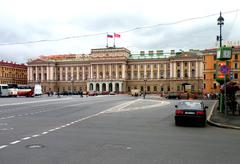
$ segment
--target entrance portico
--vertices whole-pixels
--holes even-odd
[[[87,85],[87,90],[90,91],[97,91],[101,92],[106,91],[113,92],[111,91],[116,92],[122,92],[123,84],[123,82],[121,81],[113,81],[115,82],[111,81],[113,82],[88,82]]]

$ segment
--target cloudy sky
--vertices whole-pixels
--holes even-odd
[[[88,54],[92,48],[101,48],[106,46],[106,34],[118,33],[122,38],[116,38],[116,47],[127,47],[133,53],[137,53],[141,50],[157,50],[161,49],[166,52],[172,49],[178,50],[199,49],[211,48],[216,46],[216,37],[219,33],[219,26],[217,26],[217,19],[221,10],[224,18],[223,39],[236,41],[240,40],[240,0],[220,0],[216,1],[204,0],[200,0],[196,1],[192,0],[141,0],[58,0],[0,0],[0,59],[22,63],[26,62],[30,58],[35,58],[40,55],[63,54],[75,53],[80,54],[84,53]],[[109,46],[113,46],[113,39],[109,39]]]

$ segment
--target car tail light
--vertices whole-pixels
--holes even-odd
[[[206,113],[203,111],[198,111],[197,110],[196,115],[204,115]]]
[[[183,115],[184,114],[184,110],[176,110],[175,113],[177,115]]]

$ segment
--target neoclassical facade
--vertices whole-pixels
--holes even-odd
[[[132,54],[127,48],[100,48],[98,49],[92,49],[90,54],[83,54],[79,55],[75,54],[65,55],[40,56],[39,58],[33,60],[29,60],[28,65],[28,83],[31,84],[40,83],[43,87],[44,91],[81,91],[113,91],[119,93],[129,93],[133,89],[145,90],[149,93],[186,92],[186,85],[191,86],[191,92],[202,92],[203,80],[203,56],[197,51],[192,51],[175,54],[173,51],[168,55],[164,55],[163,51],[159,50],[154,53],[152,50],[146,53],[142,51],[138,54]]]

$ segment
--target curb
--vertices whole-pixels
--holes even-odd
[[[212,121],[211,118],[213,114],[213,112],[217,104],[217,101],[216,101],[213,106],[208,117],[207,118],[207,122],[209,125],[218,127],[223,128],[233,129],[240,130],[240,127],[227,124],[220,123]]]

